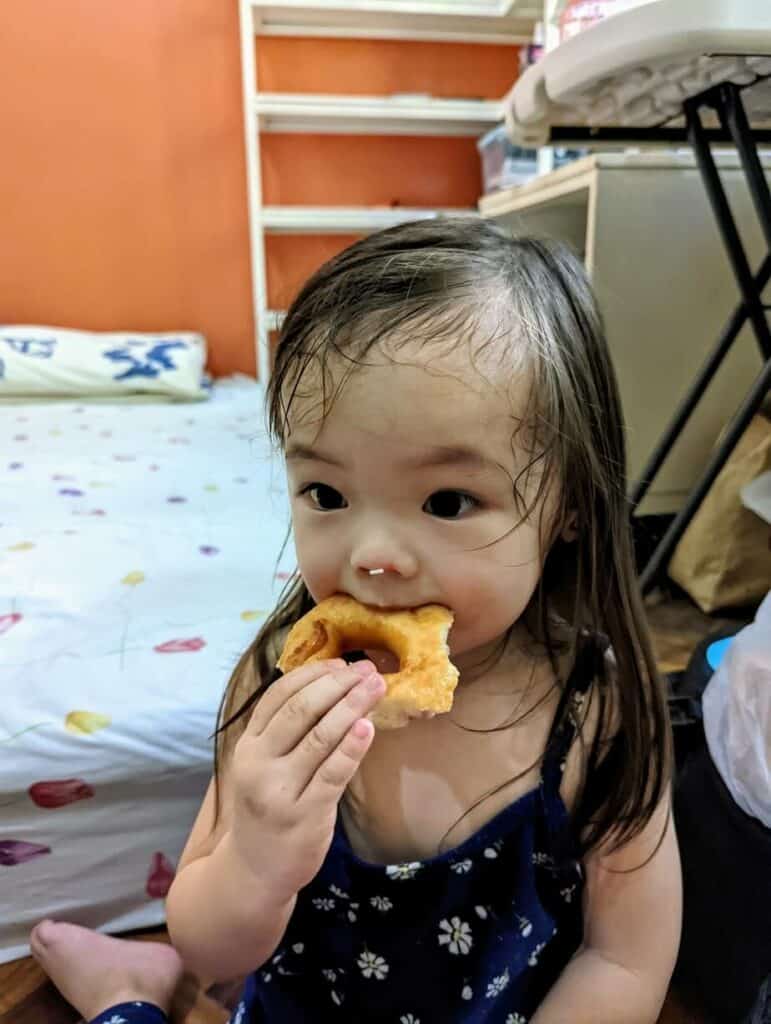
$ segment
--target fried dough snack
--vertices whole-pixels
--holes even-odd
[[[385,674],[386,694],[369,717],[379,729],[392,729],[406,725],[410,718],[425,714],[446,712],[450,710],[459,673],[449,660],[447,637],[453,618],[452,611],[440,605],[426,605],[413,610],[385,611],[361,604],[348,595],[336,595],[321,602],[293,626],[288,635],[277,666],[285,673],[308,662],[338,658],[346,651],[374,648],[391,650],[399,659],[399,672]]]

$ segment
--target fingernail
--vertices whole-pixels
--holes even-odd
[[[380,689],[384,682],[381,676],[376,672],[366,678],[363,682],[367,689],[374,692]]]
[[[362,677],[365,677],[375,672],[376,669],[373,663],[369,661],[355,662],[351,667]]]

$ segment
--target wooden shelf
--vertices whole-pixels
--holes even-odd
[[[262,223],[266,232],[274,233],[365,234],[412,220],[431,219],[442,215],[474,218],[478,216],[477,210],[462,208],[450,208],[442,210],[431,210],[423,208],[390,207],[339,207],[267,206],[262,209]]]
[[[403,39],[448,42],[525,45],[531,42],[534,24],[543,18],[543,6],[535,0],[314,0],[254,0],[251,6],[255,34],[349,38]]]
[[[502,120],[502,101],[438,99],[420,96],[389,97],[316,94],[261,93],[254,94],[253,107],[261,131],[346,134],[374,134],[460,136],[478,136]]]

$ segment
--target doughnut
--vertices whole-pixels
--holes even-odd
[[[459,672],[449,660],[447,636],[454,617],[450,610],[440,605],[427,605],[411,610],[387,611],[364,605],[347,595],[339,594],[323,600],[291,627],[277,665],[284,673],[309,662],[338,658],[347,651],[374,648],[391,650],[399,659],[399,671],[385,674],[386,694],[369,716],[377,728],[392,729],[404,726],[413,717],[445,712],[451,709]]]

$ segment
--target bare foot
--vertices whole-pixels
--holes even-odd
[[[67,1001],[72,1004],[87,1021],[116,1004],[135,1001],[152,1002],[168,1013],[173,993],[182,974],[181,959],[174,949],[166,944],[115,939],[76,925],[44,920],[33,929],[30,940],[32,954]]]

